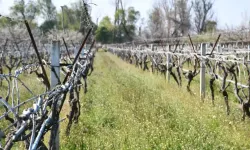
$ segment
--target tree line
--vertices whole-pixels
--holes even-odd
[[[131,41],[135,39],[155,39],[175,37],[185,36],[191,32],[195,32],[199,34],[216,31],[217,26],[217,22],[214,18],[213,8],[214,4],[214,0],[159,0],[154,2],[154,4],[147,17],[148,17],[146,23],[143,18],[140,18],[140,12],[133,7],[123,8],[123,4],[122,0],[115,0],[116,8],[114,15],[114,20],[113,22],[109,16],[105,16],[100,22],[96,32],[96,37],[97,41],[104,43],[119,43]]]
[[[14,5],[10,9],[10,17],[17,19],[27,19],[33,28],[38,28],[41,33],[46,36],[55,30],[65,31],[64,33],[68,31],[78,31],[84,35],[87,31],[90,25],[95,27],[93,29],[97,42],[104,43],[119,43],[130,42],[134,40],[155,39],[178,37],[185,36],[191,33],[195,33],[200,34],[209,32],[213,32],[217,30],[217,22],[214,16],[213,9],[215,1],[213,0],[159,0],[155,1],[146,18],[141,18],[140,11],[131,6],[127,7],[124,7],[123,0],[113,0],[115,5],[115,10],[112,16],[104,16],[100,22],[96,24],[93,22],[90,14],[91,6],[90,0],[78,0],[68,6],[61,6],[60,11],[57,11],[55,6],[51,0],[15,0]],[[17,26],[17,23],[11,21],[4,17],[0,17],[0,29],[4,29]],[[42,23],[37,24],[37,20],[43,19]]]
[[[91,9],[91,5],[88,5],[88,0],[79,0],[73,3],[69,6],[61,6],[61,11],[57,11],[55,6],[51,0],[35,0],[37,1],[31,0],[28,1],[24,0],[15,0],[14,5],[9,8],[10,12],[9,16],[11,19],[4,17],[0,17],[0,29],[11,28],[9,27],[20,26],[17,22],[10,19],[19,20],[27,20],[33,28],[38,28],[41,32],[41,34],[45,35],[50,33],[53,29],[68,31],[72,30],[77,31],[83,34],[86,32],[89,27],[89,22],[91,22],[91,26],[95,26],[91,19],[91,17],[89,14],[89,9]],[[42,23],[38,24],[37,20],[43,20]]]

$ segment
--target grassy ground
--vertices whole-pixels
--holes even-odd
[[[230,116],[226,115],[223,99],[217,94],[215,102],[216,106],[212,106],[210,99],[206,99],[204,103],[200,101],[198,94],[194,95],[190,95],[186,90],[185,86],[178,88],[174,82],[167,83],[162,76],[142,71],[126,63],[109,53],[98,52],[95,61],[95,69],[92,75],[88,78],[89,90],[86,95],[81,94],[81,116],[78,124],[73,126],[69,137],[64,136],[66,123],[61,124],[61,149],[144,149],[225,149],[250,149],[250,142],[248,138],[250,134],[249,121],[241,122],[241,112],[238,106],[230,100],[231,112]],[[198,82],[196,79],[191,87],[194,92],[198,93],[199,89]]]

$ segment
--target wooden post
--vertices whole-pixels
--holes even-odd
[[[250,43],[248,43],[248,62],[250,59]]]
[[[62,12],[62,23],[63,33],[65,34],[64,21],[64,8],[63,10],[64,6],[61,6]]]
[[[154,51],[154,46],[155,45],[151,44],[151,50]]]
[[[220,55],[221,51],[221,45],[219,43],[217,46],[217,53],[219,53]]]
[[[51,86],[52,88],[59,84],[60,84],[60,52],[60,41],[52,41],[51,58]],[[54,140],[55,143],[52,145],[51,145],[54,150],[59,150],[59,123],[52,126],[51,135],[54,130],[55,133],[55,129],[57,131],[56,134],[56,138]],[[57,118],[58,120],[53,120],[58,123],[59,119],[60,118]],[[51,136],[52,138],[52,135]]]
[[[139,45],[139,50],[142,50],[142,45]]]
[[[243,70],[244,78],[246,76],[246,72],[243,68]],[[245,57],[243,57],[243,63],[245,63]],[[241,81],[240,80],[240,82],[241,82]]]
[[[171,62],[171,54],[169,53],[167,53],[167,68],[166,77],[168,82],[170,82],[170,74],[168,70],[169,66],[170,68]]]
[[[238,67],[239,73],[239,77],[238,75],[239,78],[240,83],[241,81],[241,70],[240,65],[242,64],[238,64],[237,69]]]
[[[200,96],[202,100],[205,98],[205,59],[202,58],[200,65],[201,66],[200,71]],[[206,56],[206,45],[207,44],[203,43],[201,45],[201,56]]]
[[[74,56],[75,58],[78,52],[77,47],[74,47]]]
[[[59,84],[58,78],[56,77],[60,77],[60,41],[52,41],[51,57],[51,83],[51,87],[54,87]],[[55,71],[55,73],[52,69],[53,67]]]
[[[217,52],[218,54],[222,54],[222,49],[221,44],[218,44],[217,47]],[[221,73],[220,72],[220,70],[218,66],[217,65],[216,70],[217,74]]]

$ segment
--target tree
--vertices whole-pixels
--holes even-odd
[[[3,17],[1,17],[0,20],[0,28],[4,28],[12,26],[16,24],[16,22],[9,21],[7,18]]]
[[[136,24],[140,17],[140,12],[135,10],[134,7],[129,7],[127,11],[128,12],[127,19],[127,24],[131,25],[135,25]]]
[[[112,36],[113,26],[109,17],[107,16],[103,18],[98,27],[95,33],[97,35],[95,35],[97,43],[98,42],[100,42],[104,44],[110,43],[112,40]]]
[[[209,20],[207,21],[205,27],[206,25],[206,29],[205,32],[215,32],[217,28],[217,22],[215,21]]]
[[[151,11],[149,15],[148,26],[149,31],[151,35],[151,38],[163,38],[165,36],[164,31],[165,27],[163,18],[163,14],[160,7],[158,6],[154,6],[153,10]]]
[[[40,25],[40,29],[43,33],[47,33],[47,32],[55,27],[57,23],[57,19],[56,16],[57,18],[56,8],[52,2],[51,0],[38,0],[40,10],[41,10],[42,17],[44,18],[44,22]]]
[[[70,7],[65,6],[61,6],[62,8],[62,12],[59,12],[57,15],[57,21],[58,19],[57,28],[60,29],[71,30],[78,31],[84,35],[88,30],[89,28],[93,27],[93,34],[97,26],[93,23],[93,22],[91,18],[90,13],[91,8],[89,4],[87,4],[88,0],[79,0],[73,3],[72,3]],[[63,25],[65,27],[62,27],[62,23]]]
[[[173,30],[174,32],[174,28],[175,26],[173,22],[170,18],[170,16],[174,16],[174,18],[176,18],[175,15],[176,17],[175,13],[176,14],[174,10],[174,0],[163,0],[159,1],[158,7],[163,11],[163,17],[166,17],[162,19],[165,19],[166,31],[167,37],[171,37],[172,35]]]
[[[191,6],[188,6],[188,0],[179,0],[175,2],[175,6],[174,8],[176,13],[176,17],[174,18],[170,18],[175,24],[175,29],[173,35],[178,36],[183,36],[187,35],[191,27],[191,22],[190,18],[191,14]]]
[[[6,28],[9,30],[7,31],[13,32],[11,31],[15,29],[13,28],[19,29],[23,28],[26,26],[22,23],[19,23],[18,19],[19,20],[26,20],[28,21],[31,28],[33,28],[37,27],[37,23],[34,21],[36,17],[40,13],[38,5],[36,2],[32,1],[27,2],[23,0],[16,0],[15,2],[14,0],[14,5],[9,8],[10,10],[10,15],[9,15],[10,18],[7,17],[0,17],[0,28]],[[17,32],[16,30],[15,32]],[[13,35],[12,33],[11,35]]]
[[[132,41],[136,31],[136,24],[140,17],[140,12],[135,10],[134,7],[129,7],[128,9],[124,9],[122,0],[115,0],[116,9],[115,14],[114,21],[113,40],[113,42],[117,42],[120,43],[128,41]]]
[[[140,12],[135,10],[134,7],[130,7],[126,10],[120,9],[118,9],[115,14],[115,19],[117,23],[115,27],[116,32],[115,37],[116,39],[113,41],[119,42],[132,41],[134,36],[135,36],[136,26],[136,24],[140,17]]]
[[[112,31],[111,33],[107,28],[102,26],[103,27],[98,27],[96,31],[96,41],[99,42],[103,43],[104,44],[110,43],[112,35]]]
[[[184,36],[188,34],[188,33],[191,28],[191,10],[192,6],[189,6],[189,0],[161,0],[158,5],[158,6],[163,12],[163,16],[165,16],[161,19],[165,19],[165,23],[164,23],[167,29],[167,36],[170,37]]]
[[[15,1],[14,6],[10,7],[10,10],[11,16],[17,19],[25,19],[31,22],[34,20],[37,15],[39,15],[40,11],[37,3],[33,1],[30,1],[27,3],[26,4],[24,0],[18,0],[20,1]]]
[[[108,30],[112,30],[113,26],[111,22],[111,19],[107,16],[105,16],[101,21],[99,24],[99,27],[107,27]]]
[[[58,22],[57,27],[59,29],[63,29],[63,28],[67,30],[70,30],[79,31],[80,27],[80,17],[79,17],[81,12],[76,8],[72,6],[73,7],[61,6],[62,10],[62,12],[57,14],[57,18]]]
[[[134,37],[136,33],[136,24],[138,21],[140,17],[140,12],[135,10],[134,7],[129,7],[127,11],[126,27],[127,29],[128,34],[130,34],[130,36]]]
[[[195,0],[191,3],[193,4],[194,15],[195,15],[194,19],[195,27],[198,34],[202,33],[206,31],[206,25],[207,21],[212,19],[213,15],[212,9],[213,5],[213,4],[212,0]]]
[[[52,2],[51,0],[38,0],[39,5],[43,19],[45,19],[45,21],[52,20],[56,20],[56,8]]]
[[[49,32],[50,30],[54,28],[57,23],[56,20],[46,20],[39,26],[41,27],[39,27],[42,32],[45,33]]]

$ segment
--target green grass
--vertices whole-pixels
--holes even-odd
[[[88,78],[89,86],[89,92],[85,95],[81,94],[81,114],[79,124],[73,125],[70,136],[66,137],[63,129],[61,136],[61,148],[64,149],[157,149],[250,149],[249,135],[250,135],[249,121],[241,122],[241,111],[237,105],[232,101],[230,101],[231,111],[230,117],[226,115],[223,99],[217,93],[215,103],[215,107],[212,106],[211,101],[208,96],[204,103],[200,101],[198,93],[193,96],[188,93],[185,88],[186,82],[184,82],[182,88],[178,88],[174,82],[167,83],[162,76],[153,74],[149,72],[144,72],[126,63],[109,53],[99,52],[96,57],[95,64],[95,70],[92,75]],[[196,78],[191,87],[196,94],[199,90],[198,81]],[[62,125],[62,130],[65,126],[66,125]]]

